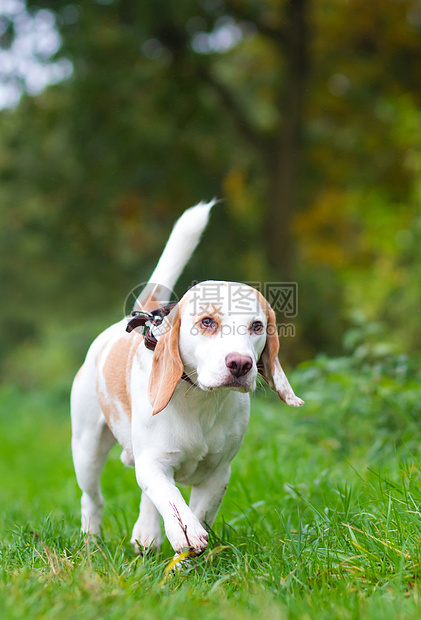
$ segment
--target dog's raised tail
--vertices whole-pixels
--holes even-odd
[[[168,302],[172,290],[199,242],[202,234],[208,222],[211,209],[217,201],[215,199],[207,203],[201,202],[197,205],[185,211],[175,224],[162,254],[154,271],[151,276],[147,285],[140,294],[135,303],[134,309],[144,309],[150,311]]]

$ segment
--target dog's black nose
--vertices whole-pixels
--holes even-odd
[[[232,353],[227,355],[225,359],[225,363],[227,367],[230,371],[232,375],[238,378],[247,374],[251,370],[253,363],[251,356],[241,355],[236,353]]]

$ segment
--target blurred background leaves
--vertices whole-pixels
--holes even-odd
[[[281,356],[294,364],[320,352],[335,355],[364,344],[357,338],[375,339],[389,351],[399,352],[420,349],[421,209],[421,4],[419,0],[227,0],[175,1],[91,0],[81,3],[58,0],[6,0],[0,21],[0,74],[3,109],[0,113],[0,234],[1,322],[0,349],[4,376],[28,384],[68,380],[95,334],[122,315],[124,299],[131,288],[149,277],[175,220],[186,207],[214,196],[225,198],[215,209],[209,229],[176,290],[181,295],[192,280],[210,278],[246,281],[296,281],[300,285],[295,337],[285,339]]]

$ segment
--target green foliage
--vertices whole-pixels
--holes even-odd
[[[420,545],[419,532],[421,527],[419,358],[395,357],[373,348],[346,358],[319,357],[315,362],[301,365],[291,376],[292,385],[307,402],[301,410],[289,409],[265,389],[253,398],[251,422],[243,447],[234,462],[231,483],[211,535],[210,549],[201,557],[168,571],[173,552],[166,541],[160,554],[136,558],[127,540],[138,509],[139,496],[132,470],[122,467],[117,449],[112,451],[103,476],[103,489],[106,500],[102,540],[79,537],[79,495],[71,464],[69,423],[66,400],[61,390],[24,392],[10,386],[0,392],[0,431],[4,440],[0,457],[0,526],[2,530],[0,600],[3,617],[88,617],[94,614],[103,618],[197,618],[257,618],[263,613],[278,618],[411,618],[419,616]],[[349,344],[358,351],[359,333],[349,333]]]
[[[182,292],[191,280],[209,277],[236,280],[297,280],[301,286],[297,326],[299,341],[285,351],[292,361],[305,359],[320,351],[340,353],[342,335],[356,311],[362,309],[368,321],[384,321],[401,351],[419,349],[420,207],[419,173],[421,160],[419,94],[420,71],[419,8],[416,0],[401,2],[324,0],[315,3],[280,0],[256,3],[234,0],[207,3],[167,1],[163,11],[152,1],[131,4],[125,1],[74,3],[63,0],[27,0],[28,11],[53,10],[63,43],[54,60],[66,57],[73,65],[73,76],[36,97],[25,97],[14,111],[0,112],[0,273],[2,289],[0,348],[4,366],[10,352],[20,344],[42,340],[51,323],[75,325],[104,307],[116,314],[127,292],[150,275],[173,222],[185,207],[215,195],[226,199],[215,212],[209,233],[180,286]],[[225,26],[237,29],[237,42],[224,50],[198,46]]]

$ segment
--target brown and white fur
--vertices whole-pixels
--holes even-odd
[[[71,397],[73,459],[78,483],[82,491],[81,512],[83,532],[100,533],[103,500],[100,488],[100,476],[110,448],[118,441],[123,450],[121,458],[124,463],[135,467],[136,479],[142,491],[139,516],[133,528],[132,541],[138,551],[152,547],[159,548],[161,541],[160,515],[163,519],[166,534],[174,550],[179,553],[185,547],[198,554],[206,548],[208,540],[207,527],[212,525],[224,496],[230,476],[230,463],[241,446],[248,423],[250,407],[249,393],[255,389],[257,374],[261,374],[272,389],[289,405],[299,406],[304,402],[296,397],[281,367],[277,357],[279,346],[274,313],[260,292],[242,285],[256,302],[249,312],[231,297],[234,283],[207,281],[195,285],[183,297],[167,318],[155,351],[147,350],[138,331],[126,332],[127,318],[110,327],[93,342],[74,381]],[[147,310],[155,309],[162,287],[172,289],[182,270],[193,252],[208,221],[213,202],[188,209],[177,222],[150,281],[155,284],[154,291],[141,294],[136,303]],[[206,299],[208,289],[217,285],[220,297],[217,306],[198,307],[197,299]],[[191,486],[190,502],[188,506],[176,485]],[[185,372],[191,381],[181,380]]]

